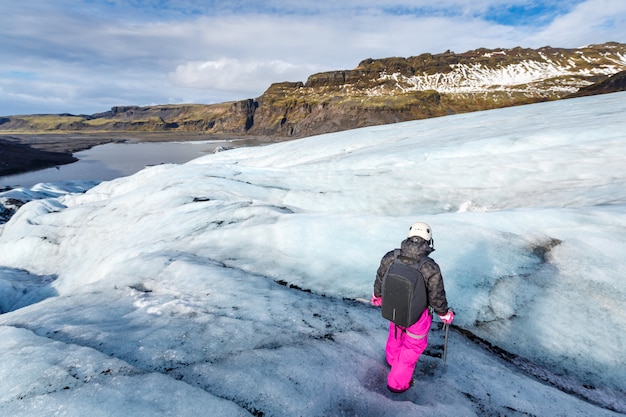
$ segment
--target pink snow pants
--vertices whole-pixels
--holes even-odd
[[[390,322],[389,333],[386,348],[386,359],[392,370],[388,373],[388,388],[392,391],[397,392],[401,392],[410,388],[411,383],[416,363],[428,344],[428,334],[432,321],[432,317],[427,308],[416,323],[405,329]]]

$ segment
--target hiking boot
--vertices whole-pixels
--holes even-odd
[[[405,392],[411,388],[414,384],[414,380],[411,380],[409,385],[407,388],[403,389],[396,389],[389,386],[387,386],[388,390],[394,393],[401,393]]]

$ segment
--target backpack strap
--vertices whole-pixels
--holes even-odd
[[[420,270],[423,264],[428,261],[429,257],[428,256],[424,256],[419,259],[414,258],[401,255],[397,255],[396,258],[397,259],[406,263],[408,263],[413,267],[419,270]]]

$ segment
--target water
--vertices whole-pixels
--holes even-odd
[[[165,163],[184,163],[208,153],[213,153],[219,146],[232,147],[232,143],[221,141],[208,141],[204,142],[154,142],[132,143],[111,143],[97,146],[73,155],[80,160],[73,163],[21,174],[0,177],[0,188],[7,186],[29,188],[38,183],[52,183],[78,180],[83,181],[105,181],[133,174],[147,166]]]

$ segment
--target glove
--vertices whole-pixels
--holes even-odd
[[[449,309],[445,315],[439,315],[439,318],[446,324],[451,324],[454,318],[454,311]]]
[[[377,297],[373,294],[372,296],[371,303],[373,306],[377,306],[378,307],[382,306],[382,297]]]

